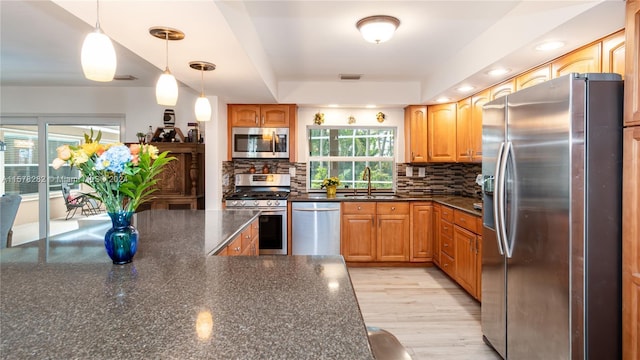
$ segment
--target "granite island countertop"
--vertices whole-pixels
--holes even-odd
[[[139,249],[130,265],[113,265],[105,252],[102,237],[88,231],[57,239],[51,238],[0,251],[0,352],[5,359],[40,358],[76,358],[107,359],[117,358],[288,359],[373,359],[366,330],[343,259],[339,256],[284,256],[228,257],[208,256],[225,240],[217,237],[233,237],[233,230],[224,231],[220,228],[244,227],[257,217],[258,212],[183,210],[149,210],[136,215],[136,226],[140,232]],[[236,220],[228,222],[227,214]]]

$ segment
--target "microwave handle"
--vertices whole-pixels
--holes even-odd
[[[272,131],[272,152],[275,157],[276,154],[276,132],[274,131]]]

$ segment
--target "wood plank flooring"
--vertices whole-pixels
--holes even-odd
[[[497,360],[502,358],[483,342],[480,321],[480,304],[435,267],[423,268],[388,268],[349,268],[349,272],[366,325],[379,327],[393,333],[405,347],[414,360],[436,359],[441,360]]]

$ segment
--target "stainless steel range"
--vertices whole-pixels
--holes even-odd
[[[259,220],[260,225],[259,238],[260,254],[274,254],[287,255],[287,199],[290,193],[290,175],[286,174],[237,174],[235,178],[235,192],[225,197],[226,209],[256,209],[262,211]]]

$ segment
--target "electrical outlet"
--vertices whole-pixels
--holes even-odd
[[[426,169],[424,167],[420,167],[419,170],[418,176],[421,177],[425,177],[426,175]]]
[[[407,166],[406,169],[406,177],[412,177],[413,175],[413,168],[411,166]]]
[[[227,174],[223,175],[222,182],[223,186],[228,186],[229,184],[229,176],[230,175]]]
[[[289,173],[291,177],[295,177],[296,175],[296,168],[294,167],[289,167]]]

